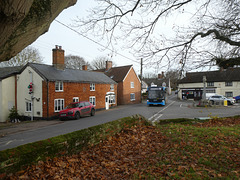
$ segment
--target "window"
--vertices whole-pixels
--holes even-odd
[[[73,97],[73,102],[79,102],[79,97]]]
[[[56,81],[55,84],[55,91],[63,91],[63,82],[61,81]]]
[[[111,104],[115,104],[115,95],[110,95],[109,98],[109,103]]]
[[[64,99],[55,99],[54,102],[54,108],[55,112],[58,112],[64,109]]]
[[[131,88],[134,88],[134,82],[131,82]]]
[[[130,100],[133,101],[135,100],[135,93],[131,93],[130,96]]]
[[[90,96],[89,98],[89,102],[93,105],[95,106],[96,104],[96,100],[95,96]]]
[[[206,89],[206,93],[216,93],[216,90],[214,89]]]
[[[213,87],[214,86],[214,82],[207,82],[207,86],[209,87]]]
[[[95,84],[94,83],[90,83],[90,91],[95,91]]]
[[[110,91],[114,91],[114,84],[111,84],[110,87]]]
[[[225,82],[225,86],[232,86],[232,82]]]
[[[31,107],[32,105],[30,101],[26,101],[26,112],[31,112],[32,111]]]
[[[233,97],[233,92],[225,92],[225,96],[228,97]]]

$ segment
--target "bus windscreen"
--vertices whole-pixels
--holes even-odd
[[[149,90],[148,93],[148,98],[151,99],[164,98],[164,92],[160,90]]]

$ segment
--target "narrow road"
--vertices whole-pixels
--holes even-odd
[[[47,126],[41,126],[31,127],[31,129],[20,129],[14,133],[8,134],[6,136],[0,137],[0,151],[6,149],[13,148],[25,144],[37,141],[76,131],[90,127],[105,123],[119,119],[137,114],[140,114],[151,121],[156,122],[163,119],[190,118],[209,117],[227,117],[236,115],[240,115],[240,105],[238,104],[231,106],[225,107],[203,108],[193,107],[193,103],[198,103],[191,101],[181,101],[177,99],[175,93],[169,97],[166,106],[147,106],[146,101],[140,104],[126,105],[119,106],[113,109],[101,111],[96,112],[96,116],[80,118],[79,120],[63,121],[57,121]],[[17,126],[13,128],[21,128]]]

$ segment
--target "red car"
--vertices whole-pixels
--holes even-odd
[[[90,102],[86,101],[83,101],[79,102],[75,102],[70,104],[64,109],[59,112],[59,118],[60,120],[69,119],[78,119],[83,116],[88,115],[94,116],[95,114],[95,107]]]

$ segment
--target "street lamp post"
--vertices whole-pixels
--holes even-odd
[[[206,80],[207,82],[206,76],[203,76],[203,98],[202,98],[205,102],[206,98]]]

